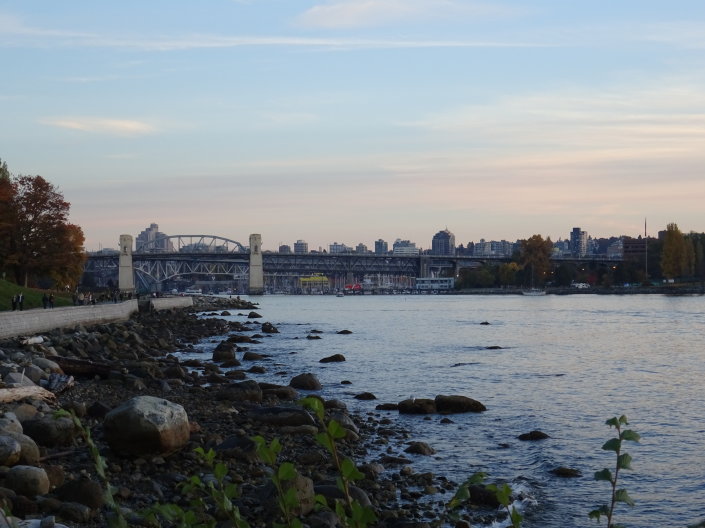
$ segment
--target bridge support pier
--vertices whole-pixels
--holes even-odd
[[[135,287],[132,254],[132,246],[133,240],[132,235],[124,234],[119,237],[120,250],[119,259],[119,266],[118,287],[121,292],[128,293],[134,293]]]
[[[261,248],[261,234],[251,234],[249,238],[250,251],[249,266],[249,295],[262,295],[264,292],[263,260]]]
[[[421,255],[419,258],[419,277],[424,278],[430,277],[430,268],[431,260],[429,256],[425,255]]]

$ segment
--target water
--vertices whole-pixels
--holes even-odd
[[[622,472],[620,482],[637,502],[636,508],[619,507],[616,521],[632,527],[683,526],[705,518],[702,506],[705,493],[705,414],[704,306],[702,297],[576,295],[535,297],[507,296],[266,296],[253,299],[261,305],[258,311],[281,331],[261,344],[261,351],[273,354],[278,364],[268,368],[270,380],[286,384],[293,373],[314,372],[324,385],[323,396],[342,399],[353,409],[371,413],[378,402],[398,402],[409,397],[432,398],[438,394],[462,394],[481,401],[489,408],[484,414],[452,415],[453,424],[441,424],[438,415],[428,421],[419,416],[388,415],[412,431],[412,439],[426,441],[438,451],[434,457],[416,457],[412,466],[418,471],[429,471],[460,481],[479,470],[527,490],[532,499],[524,527],[595,527],[587,512],[608,499],[608,483],[593,481],[593,472],[615,464],[611,455],[600,447],[613,433],[603,422],[611,416],[626,414],[643,439],[639,444],[626,443],[634,459],[632,472]],[[582,478],[561,480],[548,472],[559,465],[581,470]],[[515,436],[536,429],[549,433],[551,439],[539,442],[519,442]],[[346,356],[345,363],[320,364],[319,359],[338,352]],[[363,403],[351,397],[366,390],[375,394],[379,400]],[[320,340],[304,339],[311,329],[324,331]],[[277,379],[273,373],[286,367],[290,373]],[[349,336],[334,333],[344,328],[354,332]]]

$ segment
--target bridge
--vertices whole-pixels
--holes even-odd
[[[244,293],[262,293],[266,291],[293,291],[301,288],[301,278],[325,277],[334,289],[342,289],[345,284],[367,281],[402,288],[412,288],[417,277],[455,276],[463,268],[479,266],[487,262],[509,262],[512,258],[504,256],[458,256],[428,255],[408,256],[353,253],[326,253],[286,254],[262,252],[259,235],[251,235],[248,246],[227,238],[209,235],[174,235],[157,239],[131,252],[132,236],[121,235],[121,251],[89,255],[84,271],[96,277],[98,286],[105,286],[120,273],[120,288],[134,276],[132,284],[144,291],[162,291],[172,286],[194,285],[209,290],[231,289]],[[581,265],[592,262],[602,265],[614,265],[622,260],[595,256],[579,258],[554,258],[553,262],[568,262]]]

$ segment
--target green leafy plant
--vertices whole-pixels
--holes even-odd
[[[589,513],[589,517],[599,522],[602,516],[606,516],[608,528],[620,528],[621,525],[613,524],[612,520],[616,504],[619,502],[634,506],[634,502],[625,489],[616,489],[620,471],[631,469],[632,457],[627,453],[622,451],[622,442],[627,441],[638,442],[641,435],[630,429],[621,429],[628,424],[627,417],[623,415],[618,418],[614,417],[607,420],[605,424],[616,429],[617,436],[609,439],[602,447],[603,450],[615,452],[616,458],[614,473],[607,468],[595,473],[594,478],[598,481],[608,481],[611,486],[611,496],[609,505],[605,504]]]
[[[277,437],[268,445],[263,437],[257,436],[252,439],[256,444],[257,455],[269,466],[273,469],[271,479],[277,491],[279,509],[282,513],[285,524],[274,523],[274,528],[280,528],[284,527],[293,528],[300,528],[304,525],[294,514],[295,510],[299,507],[299,501],[294,487],[290,487],[285,491],[285,483],[296,478],[297,472],[293,464],[289,462],[285,462],[277,467],[276,462],[282,447]]]
[[[499,503],[507,512],[510,521],[513,528],[520,528],[523,517],[512,504],[512,489],[508,484],[504,483],[500,485],[492,483],[484,485],[485,489],[493,493]],[[461,484],[451,500],[447,505],[447,510],[454,511],[471,498],[471,487],[482,485],[487,477],[487,474],[483,472],[477,472],[472,475],[462,484]]]
[[[157,504],[150,508],[146,514],[147,520],[160,527],[160,517],[180,528],[214,528],[218,523],[216,517],[227,519],[235,528],[249,528],[248,522],[241,517],[239,509],[233,501],[238,495],[238,487],[233,483],[228,481],[228,468],[226,464],[216,460],[213,448],[206,451],[200,447],[193,450],[207,467],[212,470],[212,478],[203,480],[197,475],[193,475],[186,481],[180,484],[181,491],[188,498],[190,509],[184,510],[181,506],[174,504]],[[209,514],[212,510],[214,515]]]
[[[57,418],[66,417],[70,418],[84,441],[92,458],[96,472],[104,488],[104,497],[106,502],[113,512],[113,516],[108,518],[108,523],[111,528],[127,528],[128,524],[120,508],[115,501],[112,491],[112,487],[108,479],[106,471],[107,465],[92,438],[89,430],[76,415],[73,411],[68,411],[64,409],[60,409],[53,414]]]
[[[352,483],[365,477],[350,458],[341,458],[335,441],[345,438],[347,432],[341,424],[335,420],[325,421],[325,411],[323,403],[319,398],[308,397],[301,400],[301,404],[313,412],[322,426],[322,431],[316,435],[317,442],[328,450],[332,457],[339,474],[336,485],[343,495],[343,501],[336,501],[335,512],[343,525],[350,528],[364,528],[377,520],[376,515],[372,509],[361,504],[352,497],[350,489]]]

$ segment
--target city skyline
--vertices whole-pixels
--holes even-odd
[[[364,241],[354,243],[332,241],[324,246],[311,247],[305,239],[299,238],[293,243],[282,242],[272,249],[264,249],[263,252],[284,253],[339,253],[414,254],[459,254],[466,251],[470,254],[483,255],[499,253],[511,255],[516,247],[523,239],[499,240],[487,239],[483,237],[477,240],[456,241],[454,234],[447,227],[435,233],[428,245],[418,241],[398,238],[387,240],[380,238],[367,245]],[[187,235],[160,231],[160,225],[153,222],[137,235],[130,234],[133,240],[133,250],[139,252],[146,243],[157,242],[148,252],[169,252],[192,251],[194,247],[204,242],[197,236]],[[593,244],[602,244],[607,251],[606,241],[611,241],[610,245],[617,243],[621,247],[622,240],[626,238],[641,239],[643,234],[633,237],[626,235],[611,235],[603,237],[595,237],[579,227],[573,227],[567,237],[560,237],[552,241],[554,250],[568,254],[580,255],[593,253],[596,248]],[[209,240],[206,251],[213,251],[219,245],[217,240]],[[665,231],[660,229],[649,238],[660,238]],[[116,252],[114,248],[101,248]],[[173,243],[178,239],[178,249]],[[218,235],[204,235],[205,238]]]
[[[705,68],[705,4],[695,0],[627,0],[617,3],[574,5],[556,0],[504,0],[493,3],[470,0],[223,0],[203,5],[180,1],[103,3],[0,0],[0,59],[5,67],[0,106],[5,126],[0,133],[0,156],[14,174],[39,174],[57,186],[71,204],[71,221],[84,229],[87,250],[116,247],[121,233],[137,234],[154,220],[170,233],[218,235],[246,243],[250,233],[261,233],[266,251],[305,238],[311,248],[326,247],[334,241],[372,246],[377,239],[409,239],[428,249],[435,232],[448,226],[458,242],[523,239],[538,234],[556,241],[578,225],[595,237],[643,235],[646,216],[651,236],[673,221],[684,231],[705,232],[701,202],[705,192]]]

